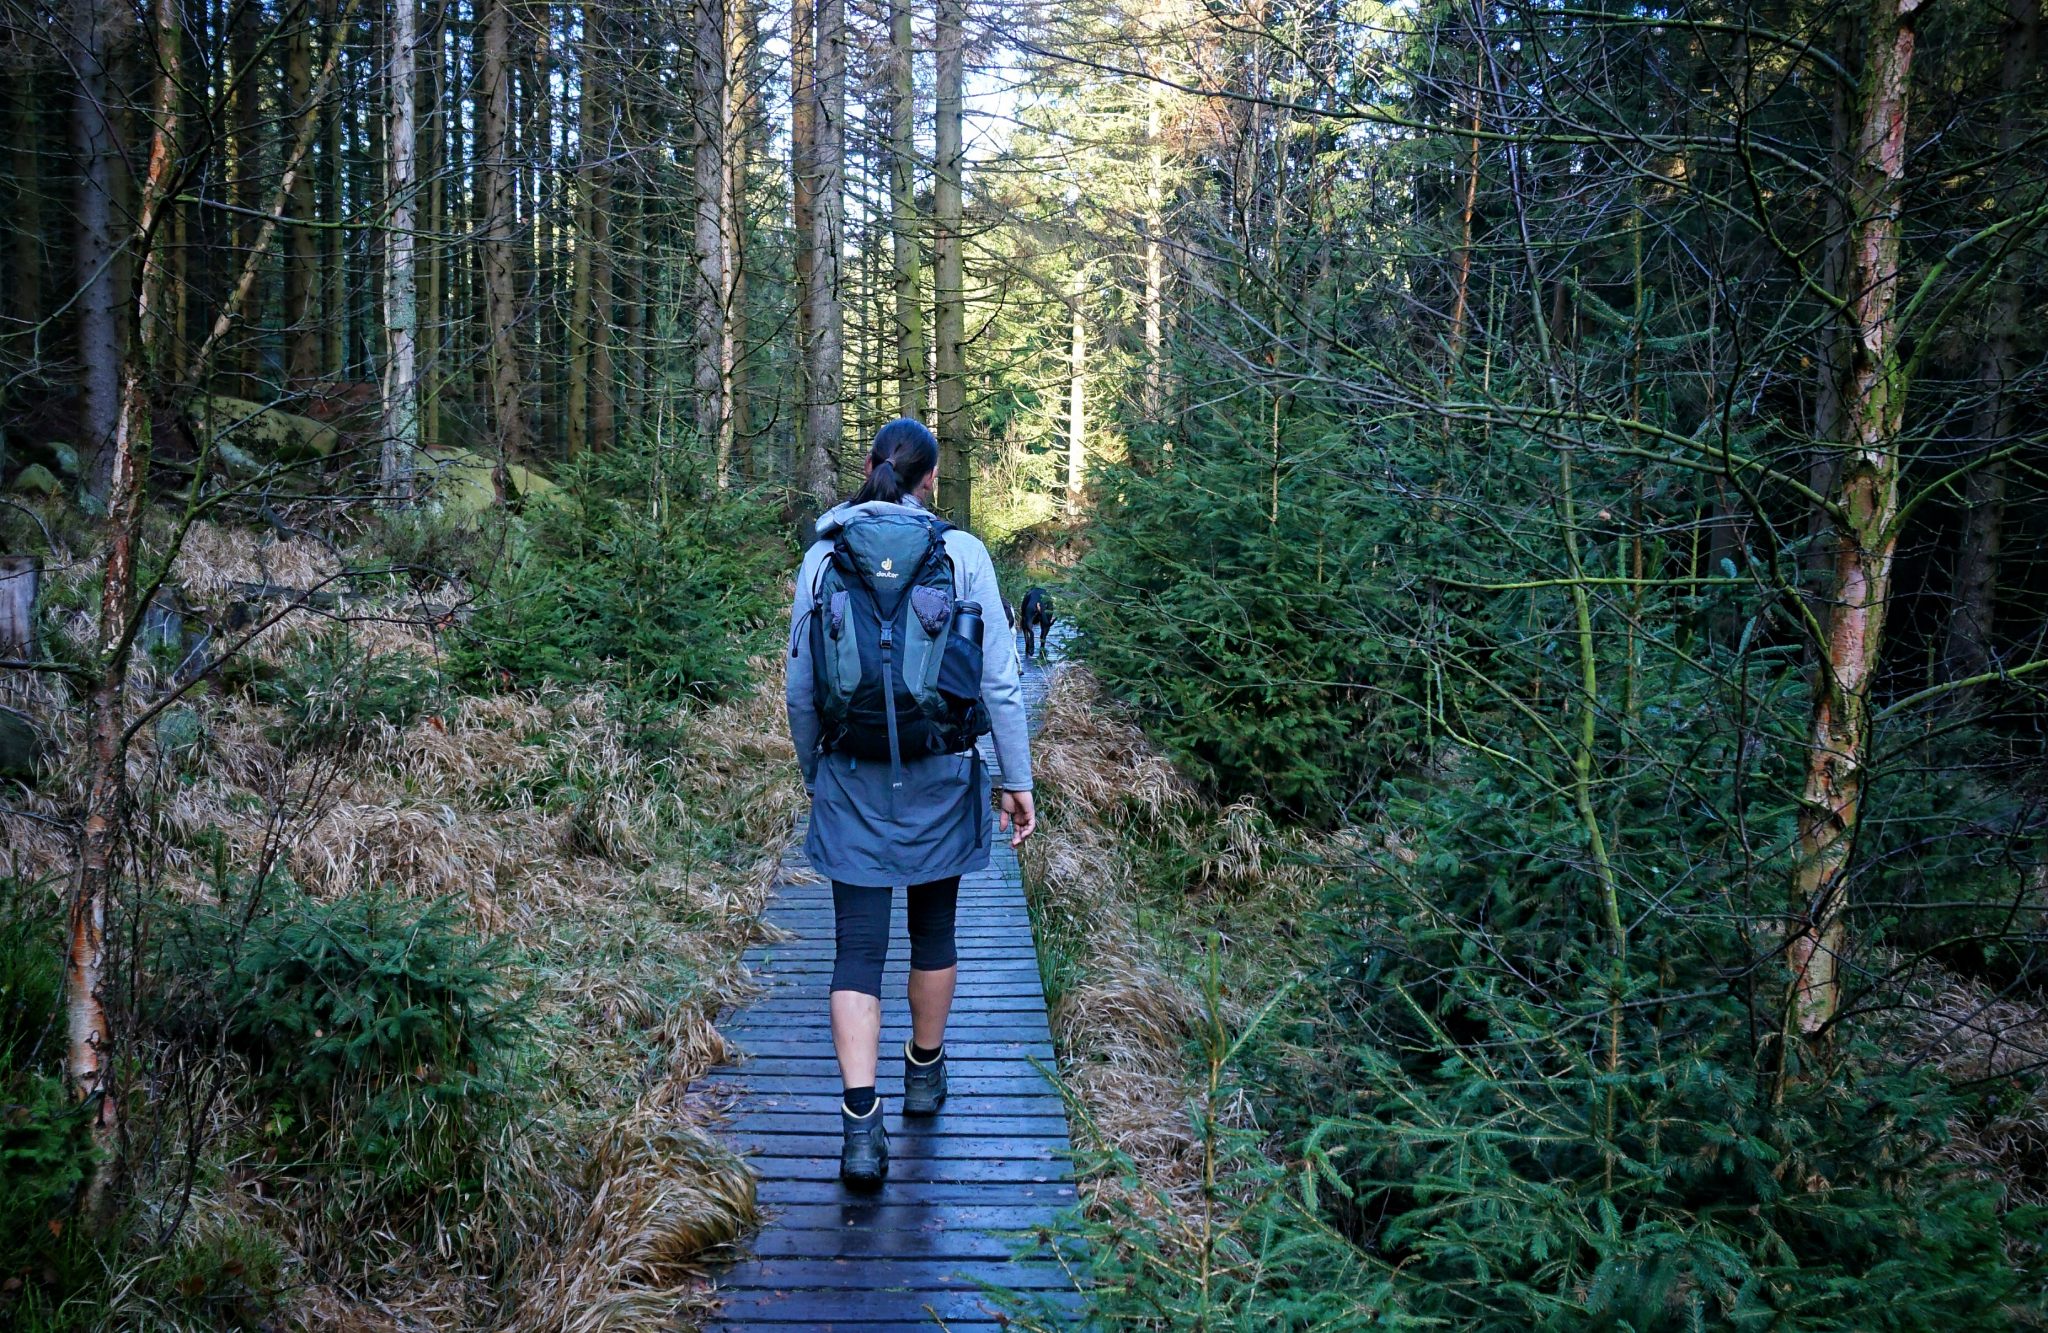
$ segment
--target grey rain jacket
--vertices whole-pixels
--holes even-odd
[[[817,752],[821,727],[815,710],[808,623],[813,589],[832,548],[831,538],[856,514],[927,512],[912,498],[899,505],[881,501],[836,506],[816,522],[820,539],[806,553],[796,579],[786,665],[786,704],[790,731],[813,803],[805,852],[817,872],[847,884],[882,887],[924,883],[978,870],[988,864],[994,821],[987,773],[978,753],[904,758],[901,787],[891,802],[889,764]],[[943,542],[955,569],[957,597],[981,604],[984,627],[982,693],[990,718],[1002,788],[1015,791],[1032,790],[1027,721],[1016,640],[1006,625],[994,565],[983,543],[965,531],[948,531]]]

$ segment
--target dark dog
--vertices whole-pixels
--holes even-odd
[[[1019,620],[1025,635],[1024,655],[1028,658],[1036,654],[1042,658],[1047,649],[1049,634],[1055,619],[1049,597],[1041,587],[1033,586],[1026,591],[1019,612]]]

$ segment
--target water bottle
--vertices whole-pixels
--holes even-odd
[[[982,644],[982,612],[979,604],[971,601],[955,601],[951,633],[978,647]]]
[[[974,734],[972,721],[976,716],[980,701],[983,660],[981,606],[976,602],[961,601],[954,603],[952,623],[942,651],[937,681],[938,692],[952,707],[958,716],[969,720],[969,744]]]

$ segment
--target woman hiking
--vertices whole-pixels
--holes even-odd
[[[822,515],[796,579],[785,695],[790,729],[812,804],[806,851],[812,867],[832,880],[837,933],[829,1017],[843,1084],[841,1178],[853,1187],[877,1187],[888,1172],[884,1110],[876,1092],[882,978],[887,952],[893,886],[906,886],[912,1035],[904,1050],[903,1115],[936,1115],[946,1098],[945,1029],[957,975],[955,915],[960,876],[989,864],[993,820],[987,775],[973,742],[992,730],[1001,778],[1001,827],[1018,846],[1035,828],[1026,712],[1014,636],[1000,629],[983,641],[979,612],[1003,605],[992,561],[982,542],[928,512],[937,461],[937,442],[923,423],[903,417],[878,432],[867,458],[867,481],[853,498]]]

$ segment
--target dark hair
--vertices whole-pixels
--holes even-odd
[[[890,422],[879,431],[869,453],[872,470],[865,483],[852,498],[852,504],[873,501],[900,502],[914,491],[936,467],[938,455],[937,441],[929,429],[915,418],[903,417]]]

